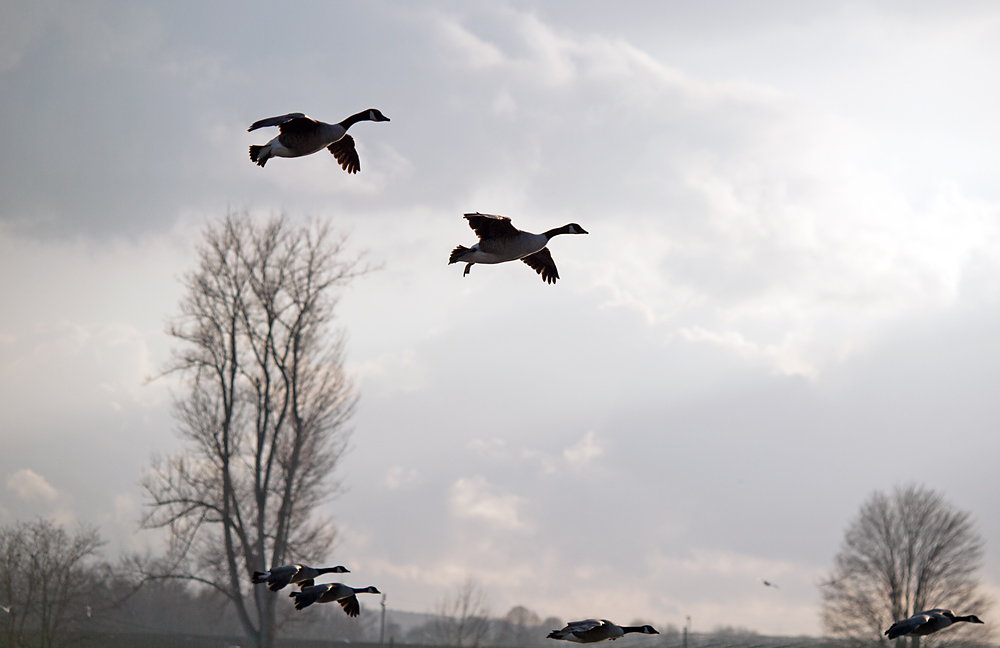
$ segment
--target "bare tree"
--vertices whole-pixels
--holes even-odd
[[[272,647],[279,620],[275,607],[276,595],[264,587],[249,584],[252,572],[292,561],[324,559],[336,536],[331,523],[314,515],[317,506],[339,489],[331,477],[345,449],[356,396],[351,382],[343,371],[343,337],[331,329],[336,303],[335,289],[361,273],[357,258],[345,259],[345,239],[335,237],[327,224],[293,229],[280,217],[259,225],[246,214],[229,214],[218,224],[207,228],[199,252],[200,267],[184,279],[187,292],[180,305],[181,314],[167,331],[182,344],[168,370],[184,377],[187,392],[174,403],[180,434],[191,446],[175,456],[154,460],[143,481],[151,506],[142,523],[145,528],[169,528],[171,543],[169,558],[152,576],[200,582],[224,594],[232,604],[250,642],[258,648]]]
[[[79,632],[79,626],[87,617],[86,606],[96,604],[89,597],[96,589],[99,569],[92,560],[104,543],[96,529],[83,527],[72,537],[65,529],[46,520],[0,528],[0,592],[8,611],[0,617],[7,646],[34,644],[50,648],[66,637]]]
[[[430,622],[426,630],[427,638],[436,645],[457,648],[477,648],[482,646],[490,628],[489,609],[483,589],[474,579],[468,578],[463,584],[457,587],[453,594],[443,597],[437,608],[438,618]]]
[[[543,631],[541,618],[534,612],[523,606],[515,606],[501,619],[496,623],[495,645],[504,646],[529,646],[541,643],[540,638],[544,638],[547,633]]]
[[[863,640],[876,639],[884,642],[883,631],[893,622],[923,610],[938,607],[981,612],[987,602],[978,590],[977,572],[983,559],[983,540],[976,530],[969,513],[957,509],[936,492],[917,485],[896,488],[891,496],[877,491],[871,495],[847,530],[830,578],[822,585],[822,620],[831,634]],[[919,648],[919,637],[911,637],[911,648]]]

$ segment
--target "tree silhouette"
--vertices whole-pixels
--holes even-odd
[[[250,583],[251,573],[296,560],[324,559],[336,535],[330,522],[314,515],[317,506],[338,489],[331,478],[346,445],[356,394],[343,369],[342,338],[331,329],[336,301],[334,290],[359,274],[356,260],[344,260],[344,241],[324,225],[292,229],[282,217],[258,225],[247,215],[228,214],[220,224],[208,227],[199,253],[200,267],[186,278],[180,316],[168,330],[182,344],[168,370],[183,376],[186,393],[174,403],[180,435],[190,443],[187,451],[154,462],[142,481],[151,507],[142,524],[148,528],[168,528],[171,540],[169,557],[148,576],[196,581],[212,587],[230,600],[251,643],[258,648],[272,646],[276,627],[275,593]]]
[[[959,614],[971,609],[981,613],[986,602],[978,590],[977,572],[983,559],[983,540],[976,530],[969,513],[957,509],[936,492],[916,485],[895,488],[891,496],[877,491],[871,495],[847,530],[832,573],[822,584],[822,618],[825,627],[831,634],[863,640],[885,640],[882,633],[895,620],[906,618],[917,612],[937,607],[954,609]],[[920,637],[910,637],[912,648],[918,648]]]

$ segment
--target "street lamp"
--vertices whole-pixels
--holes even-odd
[[[380,648],[384,645],[385,616],[386,608],[386,594],[382,592],[381,599],[381,613],[380,636],[380,642],[379,640]]]

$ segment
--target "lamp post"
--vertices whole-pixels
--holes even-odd
[[[386,594],[382,592],[381,601],[381,613],[380,636],[380,648],[384,646],[385,615],[386,609]]]

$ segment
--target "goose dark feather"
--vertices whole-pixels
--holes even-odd
[[[520,260],[537,272],[546,283],[554,284],[559,277],[558,271],[548,248],[544,248],[539,251]]]

